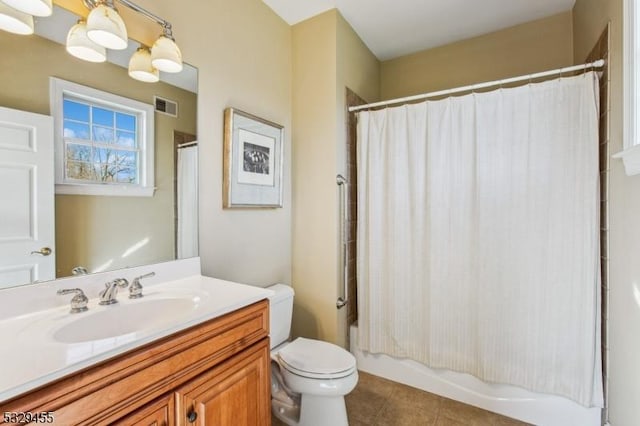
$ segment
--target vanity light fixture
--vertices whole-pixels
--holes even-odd
[[[181,51],[176,44],[172,34],[171,26],[164,27],[163,33],[155,42],[151,50],[151,62],[155,68],[168,73],[177,73],[182,71],[183,67]]]
[[[23,35],[29,35],[34,33],[34,23],[33,16],[15,9],[7,5],[3,2],[0,2],[0,29],[6,31],[16,34]]]
[[[159,81],[159,71],[152,65],[151,54],[149,48],[145,46],[140,46],[132,56],[129,62],[128,71],[130,77],[143,82],[149,82],[151,83]]]
[[[2,2],[11,7],[17,10],[30,15],[42,17],[46,16],[50,16],[52,13],[52,0],[2,0]]]
[[[162,27],[162,35],[156,40],[151,48],[138,49],[133,55],[129,64],[129,75],[139,80],[151,82],[159,80],[159,71],[174,73],[182,71],[183,65],[181,52],[174,40],[171,23],[157,16],[129,0],[117,0],[118,3],[143,15],[147,18],[155,22]],[[113,27],[113,32],[108,29],[108,22],[104,21],[101,27],[104,31],[103,35],[110,38],[107,34],[111,32],[115,34],[112,40],[121,39],[120,34],[124,33],[124,40],[126,40],[126,28],[124,23],[113,6],[114,0],[82,0],[86,7],[91,9],[87,23],[87,34],[90,39],[107,48],[114,49],[118,48],[107,44],[98,38],[98,24],[94,24],[91,16],[96,16],[96,22],[101,22],[105,17],[104,13],[109,14],[108,18],[118,19],[122,26],[118,24]]]
[[[116,50],[121,50],[126,49],[128,42],[127,30],[124,22],[113,5],[113,0],[99,0],[97,4],[91,11],[88,16],[86,26],[88,38],[97,44],[106,48]]]
[[[87,37],[86,21],[84,19],[80,19],[69,31],[66,42],[66,50],[73,56],[86,61],[98,63],[106,61],[106,48],[95,43]]]
[[[86,20],[82,19],[70,29],[67,36],[66,49],[72,56],[91,62],[104,62],[107,56],[106,49],[120,50],[127,49],[128,37],[126,25],[114,5],[114,0],[80,0],[90,11]],[[138,80],[148,82],[159,82],[159,71],[170,73],[177,73],[183,70],[182,54],[173,37],[171,24],[129,0],[116,0],[119,4],[141,14],[161,26],[162,32],[151,48],[141,47],[133,54],[129,62],[129,75]],[[0,29],[25,36],[34,33],[34,16],[47,16],[52,14],[52,0],[0,0]]]

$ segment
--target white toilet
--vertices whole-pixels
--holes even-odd
[[[281,284],[277,284],[268,288],[275,292],[270,298],[270,338],[272,366],[271,378],[272,412],[278,419],[291,426],[344,426],[348,425],[344,396],[354,389],[358,380],[355,357],[339,346],[330,343],[312,339],[300,338],[288,342],[291,326],[294,293],[291,287]]]

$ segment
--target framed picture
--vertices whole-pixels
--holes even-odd
[[[283,142],[283,126],[274,123],[233,108],[226,108],[224,114],[224,157],[223,208],[275,208],[282,207]]]

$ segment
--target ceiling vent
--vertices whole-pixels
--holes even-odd
[[[178,117],[178,106],[177,102],[162,98],[158,96],[154,96],[154,102],[155,110],[158,112],[169,115],[173,117]]]

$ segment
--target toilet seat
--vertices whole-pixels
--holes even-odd
[[[279,362],[283,368],[296,375],[308,378],[321,379],[335,379],[344,377],[353,373],[356,369],[356,361],[354,356],[344,349],[336,345],[330,343],[312,339],[298,338],[280,350],[277,355]]]

